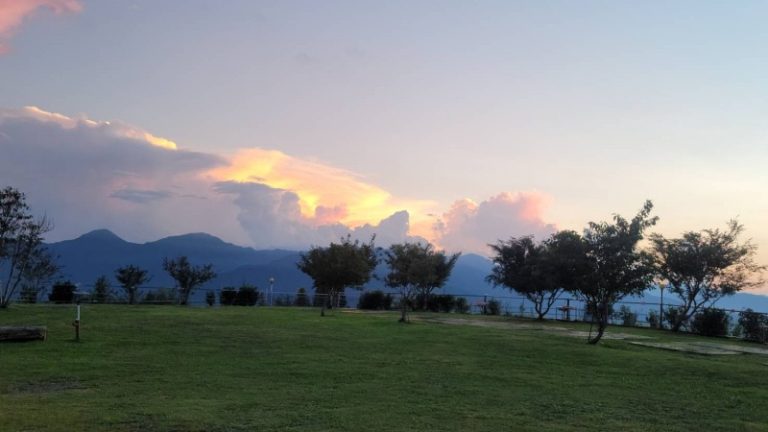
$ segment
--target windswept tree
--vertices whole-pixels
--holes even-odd
[[[324,301],[322,302],[321,315],[325,316],[325,309],[348,287],[359,289],[370,280],[372,273],[378,262],[376,250],[373,237],[368,243],[363,243],[357,240],[353,241],[349,235],[337,243],[332,243],[326,247],[314,247],[301,255],[296,267],[313,279],[316,294],[324,295]]]
[[[654,225],[658,218],[650,216],[653,205],[651,201],[646,201],[642,209],[629,221],[619,215],[613,215],[613,223],[603,222],[590,222],[584,233],[584,239],[590,270],[587,277],[580,283],[576,293],[590,305],[598,326],[597,334],[589,339],[589,344],[597,344],[602,337],[608,324],[609,315],[614,304],[629,295],[640,295],[651,283],[655,272],[649,254],[638,249],[638,243],[642,240],[645,230]]]
[[[531,236],[512,238],[490,246],[494,252],[492,272],[486,279],[496,286],[503,286],[523,295],[532,303],[538,319],[542,320],[563,292],[576,289],[589,271],[589,267],[586,258],[586,246],[580,235],[573,231],[560,231],[552,235],[544,241],[537,244]]]
[[[0,190],[0,274],[5,279],[0,281],[0,308],[6,308],[11,302],[20,285],[45,255],[42,249],[43,234],[51,230],[51,226],[45,217],[37,219],[33,217],[27,204],[25,194],[10,186]]]
[[[668,282],[668,291],[678,296],[682,302],[673,316],[672,330],[677,331],[703,308],[710,308],[720,299],[761,283],[755,276],[765,268],[753,262],[757,247],[749,241],[739,242],[739,238],[745,228],[735,220],[730,220],[726,230],[708,229],[699,232],[687,231],[679,238],[668,239],[656,233],[650,237],[654,261],[659,276]]]
[[[447,255],[442,251],[436,251],[431,244],[413,243],[393,244],[385,253],[385,261],[390,270],[385,279],[385,284],[389,287],[398,289],[400,294],[401,317],[399,322],[407,322],[407,315],[408,305],[413,302],[416,292],[427,296],[435,289],[442,287],[447,280],[460,255],[460,254]]]
[[[179,291],[179,304],[184,305],[188,304],[189,297],[195,288],[203,284],[216,277],[216,275],[211,264],[196,266],[191,264],[186,256],[181,256],[176,259],[170,259],[166,257],[163,262],[163,269],[176,281]]]
[[[135,304],[138,300],[138,290],[141,285],[146,283],[151,279],[148,275],[148,271],[140,268],[134,265],[129,265],[117,269],[115,272],[115,277],[118,282],[126,293],[128,304]]]

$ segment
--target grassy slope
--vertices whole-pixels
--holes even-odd
[[[83,342],[72,343],[72,307],[18,306],[0,313],[0,324],[41,324],[49,326],[49,341],[42,343],[0,344],[0,430],[220,431],[259,430],[463,430],[662,430],[768,430],[768,358],[750,355],[709,357],[635,347],[621,341],[607,341],[598,347],[585,345],[584,341],[531,330],[514,330],[420,323],[399,325],[395,317],[338,313],[321,319],[316,311],[297,309],[86,306],[83,312]]]

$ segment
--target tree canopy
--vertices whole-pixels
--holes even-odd
[[[115,271],[115,278],[121,285],[127,296],[127,300],[129,304],[134,304],[137,300],[138,288],[143,284],[149,281],[148,271],[140,268],[134,265],[122,266]]]
[[[0,190],[0,273],[6,280],[0,280],[0,308],[6,308],[11,302],[20,284],[25,280],[35,275],[35,268],[47,272],[53,266],[51,257],[42,250],[43,235],[51,230],[51,225],[45,217],[36,218],[31,214],[30,209],[26,202],[26,195],[11,186]]]
[[[345,289],[350,287],[359,289],[371,279],[372,273],[378,263],[378,259],[373,237],[367,244],[358,240],[352,241],[351,235],[341,239],[339,243],[332,242],[328,247],[313,247],[305,253],[301,254],[297,267],[312,279],[317,293],[325,296],[325,300],[322,304],[321,315],[325,315],[325,308]]]
[[[181,256],[175,259],[164,258],[163,263],[163,268],[177,283],[179,290],[179,304],[184,305],[188,304],[188,300],[190,295],[199,285],[203,284],[216,277],[216,275],[211,264],[196,266],[192,265],[186,256]]]
[[[656,233],[650,237],[654,262],[658,275],[667,282],[669,291],[679,297],[683,303],[673,316],[672,330],[677,331],[701,309],[714,305],[719,299],[760,283],[754,276],[765,268],[754,263],[756,248],[749,240],[739,243],[739,238],[745,228],[735,220],[730,220],[726,230],[706,229],[699,232],[690,231],[683,233],[680,238],[668,239]]]
[[[590,305],[598,325],[597,335],[589,339],[589,343],[596,344],[603,336],[613,304],[629,295],[639,295],[653,282],[654,270],[649,254],[638,249],[637,245],[643,238],[645,230],[654,225],[659,218],[650,216],[653,205],[651,201],[646,201],[642,208],[630,221],[619,215],[613,215],[613,223],[605,222],[590,222],[584,233],[587,261],[590,268],[586,275],[579,284],[575,292]]]
[[[444,285],[461,254],[446,255],[444,251],[436,251],[431,244],[413,243],[393,244],[385,253],[385,261],[390,270],[385,279],[385,284],[390,287],[398,289],[401,295],[400,301],[401,311],[400,322],[407,322],[407,310],[409,303],[413,303],[413,297],[416,292],[420,292],[427,297],[431,291]]]

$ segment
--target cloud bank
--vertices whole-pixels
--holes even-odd
[[[8,52],[10,48],[9,41],[22,24],[24,20],[33,15],[40,9],[47,9],[52,11],[57,14],[70,13],[76,13],[82,10],[82,4],[77,0],[0,0],[0,55]]]
[[[108,228],[133,241],[145,241],[168,235],[204,231],[236,243],[262,248],[284,248],[297,249],[326,244],[348,234],[364,240],[376,235],[378,245],[384,246],[401,241],[429,241],[449,250],[488,254],[487,244],[506,237],[530,234],[545,236],[556,228],[543,220],[544,197],[536,193],[502,193],[478,204],[468,199],[456,201],[447,211],[440,213],[436,202],[396,197],[354,173],[325,164],[293,157],[276,150],[248,148],[227,156],[185,150],[169,139],[157,136],[138,127],[119,122],[97,121],[84,116],[72,117],[32,107],[0,110],[0,185],[12,185],[25,192],[34,209],[46,212],[56,222],[55,239],[71,238],[95,228]],[[413,214],[423,215],[439,213],[436,219],[412,219]]]

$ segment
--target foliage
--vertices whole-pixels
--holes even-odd
[[[563,291],[575,289],[579,281],[588,270],[585,245],[578,233],[571,231],[559,231],[540,243],[535,243],[532,236],[513,238],[490,246],[494,252],[492,273],[485,279],[495,286],[503,286],[523,295],[532,302],[538,319],[542,321]]]
[[[597,344],[602,337],[607,326],[612,305],[629,295],[640,295],[652,282],[654,271],[648,254],[637,249],[637,245],[643,238],[644,231],[656,223],[658,217],[649,217],[653,206],[651,201],[646,201],[641,210],[629,221],[619,215],[614,215],[613,223],[603,222],[590,222],[584,233],[588,270],[583,278],[578,278],[575,293],[589,304],[595,305],[595,316],[598,326],[597,334],[589,340],[589,344]]]
[[[42,249],[43,235],[51,230],[51,226],[45,217],[36,219],[30,214],[30,209],[26,203],[26,195],[11,186],[0,190],[0,272],[5,280],[0,280],[0,308],[7,308],[11,302],[21,283],[25,281],[30,282],[30,275],[35,273],[37,266],[42,262],[44,268],[53,261]],[[52,277],[55,272],[46,272],[45,277]],[[30,289],[36,288],[30,283]]]
[[[306,307],[310,306],[309,296],[305,288],[302,287],[298,289],[293,305],[299,307]]]
[[[761,283],[752,277],[765,268],[754,263],[756,246],[749,241],[739,243],[739,238],[745,228],[735,220],[730,220],[726,231],[709,229],[698,232],[684,232],[681,238],[667,239],[657,233],[650,237],[653,248],[653,258],[659,276],[668,281],[669,292],[678,296],[683,302],[676,320],[670,324],[675,332],[702,308],[710,307],[720,299]]]
[[[316,294],[324,294],[322,304],[321,315],[325,314],[326,307],[335,302],[341,303],[337,296],[348,287],[361,289],[364,284],[369,281],[378,261],[373,237],[368,243],[362,243],[357,240],[352,241],[351,236],[347,236],[338,243],[332,243],[326,247],[313,247],[307,252],[301,254],[297,267],[303,272],[313,279]]]
[[[216,296],[214,291],[210,290],[206,292],[205,299],[207,305],[210,306],[214,306],[216,302]]]
[[[729,329],[729,317],[728,313],[720,309],[712,308],[704,308],[695,314],[691,322],[691,330],[695,333],[708,337],[727,336]]]
[[[768,315],[756,312],[751,309],[747,309],[744,311],[740,312],[738,322],[742,330],[742,335],[745,340],[762,343],[768,342]]]
[[[646,317],[646,320],[651,328],[659,328],[660,324],[660,318],[659,313],[655,310],[649,310]]]
[[[445,294],[447,295],[433,295],[429,297],[426,303],[428,311],[437,312],[450,313],[455,309],[456,305],[456,299],[454,296]]]
[[[358,300],[357,308],[365,310],[388,310],[392,308],[393,298],[390,293],[385,293],[379,289],[374,291],[367,291],[362,293]]]
[[[235,301],[235,305],[242,306],[255,306],[257,303],[261,295],[257,287],[252,285],[244,284],[239,287]]]
[[[408,322],[407,313],[408,305],[413,303],[415,294],[419,293],[425,298],[430,295],[431,291],[444,285],[460,255],[458,254],[448,256],[442,251],[436,251],[431,244],[413,243],[401,243],[392,245],[385,253],[385,262],[390,270],[385,278],[385,283],[388,287],[398,289],[400,296],[401,322]]]
[[[486,304],[486,306],[484,310],[487,315],[500,315],[501,313],[501,303],[499,300],[495,299],[490,299]]]
[[[617,312],[613,314],[614,319],[619,320],[622,326],[631,327],[635,326],[637,322],[637,314],[632,311],[627,305],[622,305]]]
[[[102,275],[94,282],[93,293],[91,298],[94,303],[109,303],[111,295],[110,288],[110,284],[108,279],[106,276]]]
[[[232,287],[224,287],[220,292],[219,297],[219,301],[221,306],[227,306],[236,305],[237,301],[237,295],[238,293],[236,288]]]
[[[216,277],[216,273],[214,272],[211,264],[196,266],[191,264],[186,256],[181,256],[175,259],[164,258],[163,263],[163,268],[176,282],[179,289],[179,304],[187,306],[190,294],[200,285],[203,284]]]
[[[52,286],[52,290],[49,296],[49,301],[59,304],[62,303],[72,303],[76,289],[76,285],[69,281],[59,281]]]
[[[464,314],[469,313],[470,309],[470,307],[469,303],[466,298],[462,297],[457,297],[455,301],[454,310],[457,313]]]
[[[682,309],[678,306],[668,306],[663,312],[663,318],[662,323],[666,323],[670,326],[676,323],[680,323],[681,328],[686,329],[688,328],[688,320],[683,320],[680,318],[682,315]]]
[[[148,275],[148,271],[140,268],[134,265],[128,265],[117,269],[115,273],[115,278],[120,284],[126,295],[128,304],[135,304],[139,299],[139,295],[138,290],[141,285],[146,283],[151,279]]]
[[[173,288],[160,288],[147,292],[140,301],[140,303],[145,304],[174,304],[178,301],[179,295],[177,290]]]
[[[23,303],[36,303],[42,292],[44,291],[45,287],[58,272],[60,268],[55,259],[43,246],[34,250],[30,257],[28,266],[24,269],[21,286],[20,296]]]

